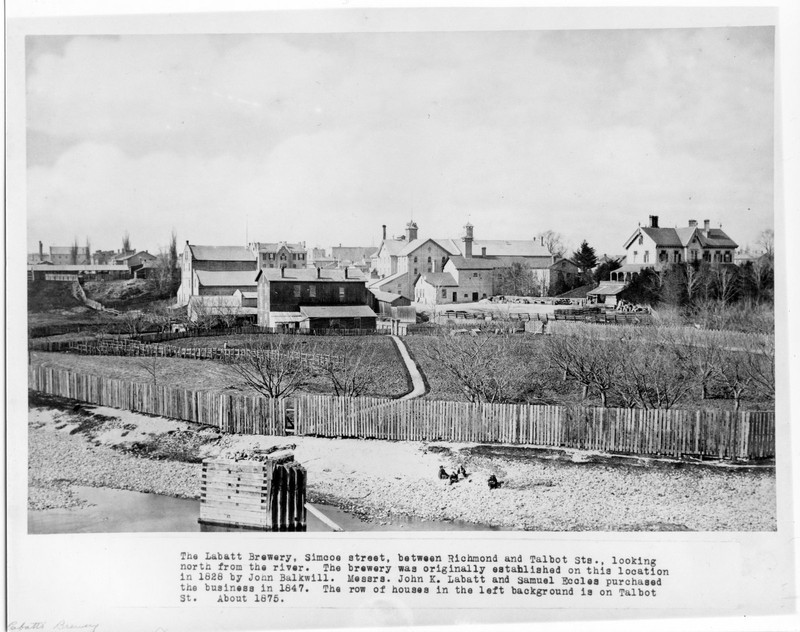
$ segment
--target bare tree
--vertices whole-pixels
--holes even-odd
[[[154,387],[158,386],[158,379],[162,369],[159,356],[155,350],[153,354],[143,358],[139,358],[134,364],[147,372],[151,378]]]
[[[168,261],[170,272],[170,279],[174,280],[178,273],[177,266],[178,261],[177,242],[177,235],[174,227],[171,232],[169,246]]]
[[[497,335],[481,334],[432,337],[430,343],[422,352],[439,365],[457,382],[470,402],[504,403],[518,401],[527,396],[538,396],[541,389],[530,369],[530,363],[520,359],[521,336],[511,333],[504,333]]]
[[[335,395],[342,397],[356,397],[364,395],[374,388],[378,384],[380,377],[375,373],[376,355],[374,346],[355,345],[349,340],[342,339],[331,346],[329,352],[332,358],[323,364],[322,369]]]
[[[550,230],[546,230],[537,234],[534,240],[539,240],[548,250],[550,254],[557,258],[562,258],[567,249],[565,245],[563,236],[559,233]]]
[[[764,254],[770,259],[774,258],[774,229],[766,229],[760,233],[757,243],[761,248]]]
[[[718,301],[725,305],[734,299],[738,289],[738,276],[731,267],[725,265],[721,265],[713,269],[712,275]]]
[[[70,261],[72,265],[79,265],[79,250],[78,239],[79,238],[75,237],[72,244],[70,248]]]
[[[140,332],[143,324],[144,324],[144,318],[142,313],[137,310],[131,310],[129,311],[122,312],[118,318],[124,324],[125,328],[129,334],[134,335]]]
[[[243,353],[230,364],[233,369],[252,389],[269,398],[280,398],[290,396],[307,385],[312,375],[308,363],[303,361],[297,336],[279,334],[249,336],[242,348]]]
[[[623,352],[625,359],[625,366],[614,385],[614,389],[619,397],[628,406],[649,409],[670,409],[686,398],[693,388],[694,378],[690,362],[690,353],[677,333],[664,328],[656,328],[649,340],[631,338],[623,341]]]
[[[591,331],[580,331],[573,335],[559,335],[550,337],[547,341],[546,348],[551,365],[561,371],[565,380],[571,379],[582,386],[582,398],[585,399],[592,390],[599,395],[602,407],[608,404],[608,396],[613,392],[623,370],[625,359],[618,343],[601,339]]]

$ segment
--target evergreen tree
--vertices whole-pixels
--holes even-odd
[[[580,248],[573,253],[572,259],[575,264],[581,269],[584,282],[591,282],[592,280],[590,272],[597,264],[597,259],[594,248],[590,247],[587,241],[585,239],[581,244]]]

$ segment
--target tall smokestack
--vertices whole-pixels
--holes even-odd
[[[387,234],[386,229],[387,231],[387,227],[384,223],[384,225],[382,225],[382,240],[386,241],[386,236]]]
[[[41,260],[43,257],[43,245],[42,241],[39,241],[39,254]]]
[[[473,230],[473,226],[468,222],[464,227],[464,236],[461,238],[464,243],[464,258],[471,258],[472,256]]]

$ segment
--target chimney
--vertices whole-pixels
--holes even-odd
[[[472,258],[473,227],[469,222],[464,226],[464,236],[461,238],[464,243],[464,258]]]
[[[710,221],[709,219],[705,219],[704,222],[704,233],[707,237],[709,232],[710,226]]]
[[[689,227],[694,228],[698,227],[697,226],[697,220],[691,219],[690,218],[688,225],[689,223]]]
[[[39,241],[39,254],[41,260],[43,257],[43,245],[42,241]]]
[[[348,268],[349,267],[345,266],[344,271],[344,279],[348,279]]]
[[[418,226],[412,219],[406,226],[406,238],[409,243],[417,239]]]
[[[481,256],[484,257],[486,256],[486,247],[481,247]]]
[[[650,227],[653,228],[658,228],[658,216],[654,215],[650,215],[649,217],[650,223]]]
[[[382,225],[382,240],[386,241],[386,235],[387,235],[386,231],[387,227],[384,223],[384,225]]]
[[[280,268],[281,272],[281,278],[285,278],[285,266],[281,266]]]
[[[322,268],[318,267],[316,269],[316,278],[319,279],[321,278],[321,269]]]

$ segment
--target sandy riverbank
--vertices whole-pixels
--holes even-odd
[[[740,469],[712,466],[642,465],[642,461],[585,463],[585,456],[548,458],[546,454],[512,447],[434,444],[297,437],[261,437],[221,434],[186,423],[101,407],[60,410],[39,402],[29,413],[29,510],[73,506],[78,502],[70,492],[71,485],[79,484],[158,493],[190,498],[199,498],[200,464],[167,459],[177,456],[194,460],[223,453],[294,443],[296,459],[309,470],[309,499],[331,503],[379,522],[394,514],[439,520],[459,520],[522,529],[549,531],[591,530],[608,531],[639,530],[774,530],[776,526],[775,476],[772,468]],[[450,471],[462,463],[471,476],[451,486],[435,476],[440,464]],[[491,472],[506,483],[503,488],[491,491],[485,483]]]

